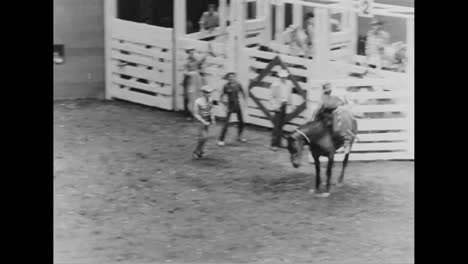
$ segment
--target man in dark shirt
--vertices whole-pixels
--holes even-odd
[[[241,137],[243,131],[244,125],[242,113],[239,100],[239,92],[243,97],[245,101],[247,99],[245,94],[240,83],[235,80],[236,74],[233,72],[228,72],[225,77],[229,80],[224,86],[219,100],[223,102],[224,95],[226,95],[228,99],[226,106],[227,110],[226,121],[220,135],[218,145],[221,146],[225,145],[224,140],[229,124],[229,119],[230,121],[231,114],[236,113],[238,120],[238,140],[242,142],[246,142],[246,140]]]

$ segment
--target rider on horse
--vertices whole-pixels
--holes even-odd
[[[323,87],[323,93],[321,97],[320,105],[314,119],[316,120],[320,120],[329,128],[335,139],[344,141],[345,152],[349,150],[349,144],[354,137],[356,131],[352,132],[353,123],[357,122],[353,119],[353,114],[348,110],[342,107],[345,105],[345,101],[336,96],[332,95],[331,84],[329,83],[324,83],[322,89]]]
[[[331,84],[329,83],[325,83],[322,87],[323,91],[319,108],[315,116],[315,119],[319,119],[323,121],[329,126],[331,127],[332,123],[333,113],[339,106],[343,106],[345,104],[343,100],[342,100],[338,97],[331,94],[332,90],[331,89]]]

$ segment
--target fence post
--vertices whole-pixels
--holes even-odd
[[[284,30],[285,14],[285,4],[280,0],[276,3],[275,14],[275,40],[279,40],[278,39],[280,35]]]
[[[179,60],[179,53],[180,45],[179,41],[182,37],[186,35],[186,0],[174,0],[174,11],[173,18],[174,16],[173,38],[172,59],[173,57],[172,66],[172,79],[173,85],[172,92],[173,90],[172,96],[173,110],[179,110],[183,108],[183,106],[178,104],[179,98],[182,91],[180,76],[178,70],[182,64]]]
[[[112,89],[113,85],[112,80],[111,57],[112,46],[112,27],[113,21],[117,16],[116,0],[104,0],[104,19],[105,41],[105,98],[109,100],[112,99]]]
[[[407,30],[407,59],[408,57],[407,67],[406,71],[407,71],[408,88],[410,97],[409,100],[409,111],[408,116],[409,130],[408,151],[411,159],[414,159],[414,18],[408,18],[406,22]]]
[[[315,63],[315,71],[319,79],[324,79],[328,78],[328,73],[330,57],[330,27],[329,10],[326,8],[317,8],[315,15],[315,28],[314,37],[313,41],[314,51],[313,55]]]

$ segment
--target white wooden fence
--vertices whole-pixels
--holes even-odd
[[[117,19],[113,19],[112,23],[111,42],[110,44],[111,48],[110,56],[107,57],[111,72],[111,85],[108,90],[108,97],[117,98],[169,110],[173,109],[172,96],[173,91],[172,70],[172,29],[163,28]]]

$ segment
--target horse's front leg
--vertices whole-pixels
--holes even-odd
[[[333,153],[328,156],[328,162],[326,174],[327,174],[326,191],[326,193],[324,193],[324,196],[328,196],[330,194],[331,182],[332,174],[332,170],[334,162],[334,155]]]
[[[321,180],[320,169],[321,171],[320,165],[320,161],[319,157],[321,156],[312,153],[313,159],[314,159],[315,171],[316,171],[315,176],[315,189],[309,190],[313,193],[318,193],[320,190]]]

